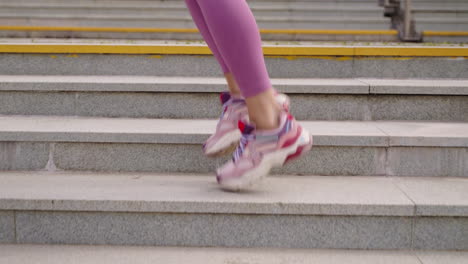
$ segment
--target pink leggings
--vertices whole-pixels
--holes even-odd
[[[269,76],[266,68],[262,50],[260,33],[254,17],[246,1],[244,0],[185,0],[194,21],[204,39],[218,61],[224,73],[232,73],[244,97],[252,97],[271,88]]]

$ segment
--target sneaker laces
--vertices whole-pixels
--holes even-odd
[[[256,135],[250,134],[242,134],[242,136],[240,142],[238,146],[233,154],[233,161],[236,163],[240,158],[241,157],[250,141],[254,140],[255,136]]]
[[[237,104],[245,103],[246,102],[241,99],[231,99],[227,101],[222,105],[222,111],[219,118],[219,121],[221,121],[223,120],[225,115],[228,111],[228,109],[229,107],[234,105]],[[218,122],[218,127],[221,123],[222,122]]]

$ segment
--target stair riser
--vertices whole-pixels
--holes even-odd
[[[54,19],[2,17],[0,20],[0,24],[5,25],[44,26],[55,26],[59,25],[63,26],[84,27],[131,27],[162,28],[196,28],[189,16],[183,20],[178,19],[171,21],[164,19],[138,20],[112,19]],[[298,21],[284,22],[272,20],[266,21],[258,17],[257,22],[259,28],[266,29],[292,29],[349,29],[372,30],[386,30],[390,28],[390,23],[381,19],[371,19],[358,22],[344,20],[332,21],[323,21],[319,22],[317,17],[317,21]]]
[[[215,160],[204,157],[201,150],[201,145],[194,142],[203,142],[206,136],[188,136],[185,141],[192,141],[194,144],[170,144],[118,143],[61,143],[34,142],[31,135],[30,142],[0,142],[0,170],[56,170],[101,171],[169,172],[212,173],[230,157]],[[464,177],[468,176],[468,148],[440,147],[403,147],[325,146],[338,143],[334,139],[318,137],[314,140],[317,144],[310,153],[300,160],[291,163],[283,168],[274,170],[273,174],[354,175],[411,176],[451,176]],[[86,136],[96,141],[104,141],[110,136]],[[52,136],[57,141],[65,141],[59,138]]]
[[[162,40],[202,40],[200,33],[129,33],[107,32],[93,32],[71,31],[0,31],[0,38],[68,38],[113,39],[131,39]],[[394,35],[379,35],[339,34],[262,34],[262,40],[281,41],[375,41],[394,42],[399,40],[396,34]],[[462,38],[458,42],[466,41],[467,38]],[[445,37],[439,42],[447,41]]]
[[[438,23],[430,22],[432,23],[426,22],[424,22],[420,21],[416,23],[416,30],[420,32],[421,31],[447,31],[451,32],[456,31],[460,31],[464,32],[468,31],[468,20],[464,18],[464,21],[456,22],[458,21]]]
[[[151,118],[214,119],[218,118],[221,110],[217,93],[178,93],[118,92],[16,92],[0,91],[0,114],[9,115],[51,115]],[[446,96],[436,95],[432,96],[416,95],[353,95],[331,94],[289,94],[291,101],[291,111],[298,120],[415,120],[468,122],[468,96]],[[220,85],[220,91],[227,88]],[[183,101],[184,107],[179,106]]]
[[[441,42],[460,43],[464,43],[462,44],[468,43],[468,36],[424,36],[424,41],[429,42],[438,43],[436,42]]]
[[[460,19],[460,21],[465,21],[468,17],[468,13],[467,6],[463,6],[464,10],[456,12],[419,12],[415,14],[415,18],[417,22],[418,20],[416,19],[420,19],[422,18],[427,19],[436,18],[440,19],[443,18],[453,20]],[[456,10],[456,7],[454,7],[454,10]]]
[[[128,1],[120,0],[115,1],[109,0],[88,0],[86,1],[80,1],[79,5],[80,4],[86,4],[84,3],[102,5],[115,4],[129,6],[159,6],[168,4],[171,5],[183,5],[185,1],[181,0],[161,0],[157,1],[151,0],[126,0]],[[373,6],[377,6],[375,0],[366,0],[352,1],[351,5],[350,2],[345,0],[310,0],[306,1],[302,0],[252,0],[248,3],[257,3],[265,5],[265,3],[288,4],[292,3],[297,4],[309,3],[330,5],[331,4],[337,4],[350,6],[357,5],[364,5],[373,4]],[[42,3],[50,5],[63,5],[65,1],[61,0],[18,0],[14,3],[33,3],[37,5],[37,3]],[[11,6],[11,1],[5,0],[1,0],[0,3],[10,4]],[[463,0],[456,1],[452,0],[449,3],[463,3]],[[435,1],[437,3],[441,2]]]
[[[467,238],[459,231],[468,224],[468,218],[434,217],[385,217],[270,215],[201,214],[129,213],[21,211],[11,212],[7,211],[2,214],[11,222],[11,215],[14,214],[14,224],[4,227],[9,235],[2,242],[37,244],[76,244],[135,245],[225,247],[262,247],[307,248],[366,249],[423,249],[454,250],[467,249]]]
[[[47,16],[53,18],[56,16],[83,17],[84,20],[87,17],[99,15],[109,16],[117,18],[126,17],[132,17],[137,20],[143,17],[148,18],[158,16],[179,17],[183,19],[190,15],[186,6],[178,8],[156,8],[150,9],[142,7],[141,9],[115,8],[95,8],[91,7],[87,8],[38,8],[16,7],[5,7],[1,9],[0,16],[14,14],[21,17],[26,16],[33,17],[39,15]],[[272,8],[268,10],[260,8],[251,8],[255,17],[259,16],[287,18],[308,17],[336,17],[340,16],[355,17],[365,17],[381,19],[383,11],[379,9],[373,10],[360,10],[357,8],[354,10],[344,10],[338,6],[333,9],[325,9],[321,8],[311,9],[302,9]]]
[[[120,75],[169,76],[193,76],[197,77],[212,76],[223,76],[219,65],[212,55],[203,56],[165,55],[160,56],[140,55],[106,55],[88,54],[68,55],[38,54],[1,54],[0,59],[0,72],[4,75]],[[325,56],[296,58],[266,56],[266,62],[271,78],[356,78],[360,77],[381,78],[468,78],[468,58],[443,58],[417,57],[412,58],[390,57],[337,57]]]

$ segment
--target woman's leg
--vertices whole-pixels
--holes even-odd
[[[242,94],[246,99],[250,120],[255,124],[258,129],[273,129],[278,127],[279,123],[279,119],[280,107],[275,100],[274,93],[265,64],[262,48],[260,34],[254,17],[248,5],[245,0],[196,0],[205,23],[198,23],[205,27],[204,31],[208,31],[211,37],[206,41],[214,42],[216,48],[213,52],[222,58],[227,69],[231,71],[240,89]],[[189,2],[193,0],[186,0]]]
[[[240,90],[233,76],[219,51],[207,26],[202,13],[198,4],[195,0],[185,0],[187,6],[192,17],[194,22],[199,30],[205,41],[213,53],[215,57],[220,65],[228,85],[231,95],[240,95]]]
[[[312,138],[308,132],[301,127],[287,111],[283,111],[275,99],[275,93],[271,85],[264,59],[259,31],[254,17],[245,0],[195,0],[199,5],[204,20],[212,38],[227,67],[232,73],[239,86],[242,94],[246,99],[250,122],[239,120],[238,127],[242,134],[241,140],[231,160],[217,170],[217,180],[223,188],[230,190],[240,190],[267,175],[271,168],[281,166],[290,159],[298,157],[310,150],[312,143]],[[225,112],[235,114],[230,107],[226,107]],[[254,127],[250,123],[255,123]]]

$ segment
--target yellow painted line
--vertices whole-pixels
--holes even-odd
[[[332,35],[397,35],[399,31],[393,30],[306,30],[284,29],[261,29],[260,32],[266,34],[304,34],[325,35],[329,34]]]
[[[198,29],[169,28],[117,28],[95,27],[60,27],[38,26],[10,26],[0,26],[0,30],[9,31],[64,31],[87,32],[109,32],[132,33],[197,33]],[[264,34],[310,34],[321,35],[325,34],[336,35],[396,35],[399,33],[395,30],[307,30],[285,29],[260,29],[260,32]]]
[[[196,33],[199,31],[196,29],[170,28],[117,28],[95,27],[59,27],[37,26],[0,26],[0,30],[9,31],[65,31],[88,32],[110,32],[133,33],[173,33],[171,32],[180,33]]]
[[[455,36],[453,37],[460,36],[468,36],[468,32],[464,32],[460,31],[460,32],[438,31],[424,31],[423,34],[425,36]]]
[[[410,56],[419,57],[463,57],[468,55],[468,48],[464,48],[440,47],[369,47],[371,48],[355,47],[355,56],[389,56],[406,57]]]
[[[198,55],[205,55],[212,54],[210,50],[207,46],[188,46],[180,45],[174,46],[166,45],[168,46],[140,45],[115,45],[103,44],[104,45],[75,44],[67,45],[57,44],[0,44],[0,53],[62,53],[85,54],[175,54]]]
[[[60,54],[140,54],[159,55],[164,54],[197,55],[208,55],[212,54],[209,48],[203,45],[164,45],[100,44],[52,44],[46,43],[34,44],[13,44],[0,44],[0,53],[37,53]],[[355,47],[351,46],[335,47],[324,47],[311,46],[307,47],[295,46],[264,46],[263,51],[265,56],[369,56],[412,57],[468,57],[468,47],[393,47],[365,46]]]
[[[285,47],[277,46],[279,47],[271,46],[263,47],[264,54],[270,56],[299,56],[303,55],[322,56],[350,56],[354,55],[353,47],[299,47],[283,46]]]

